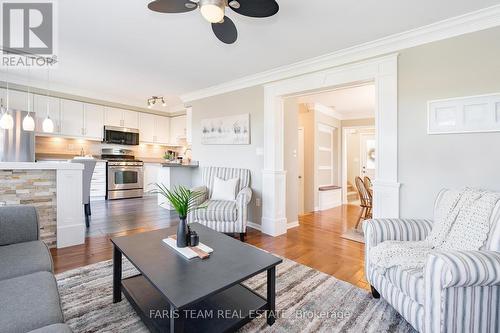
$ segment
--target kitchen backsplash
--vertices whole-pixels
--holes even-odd
[[[51,155],[80,155],[82,148],[85,155],[91,154],[95,157],[99,157],[101,154],[101,149],[108,147],[116,147],[128,149],[134,151],[135,158],[162,158],[166,150],[172,150],[178,152],[179,155],[183,156],[186,147],[172,147],[150,144],[142,144],[138,146],[124,146],[107,144],[95,141],[76,139],[69,139],[58,137],[49,137],[37,136],[35,142],[35,150],[36,154]]]

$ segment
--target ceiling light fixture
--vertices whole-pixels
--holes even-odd
[[[51,118],[50,117],[50,106],[49,91],[50,83],[49,70],[47,67],[47,79],[46,100],[46,111],[47,109],[46,117],[43,122],[42,124],[42,128],[43,132],[48,133],[53,133],[54,131],[54,124]]]
[[[154,104],[155,105],[158,101],[161,102],[162,106],[165,107],[167,106],[166,102],[164,98],[165,97],[159,96],[153,96],[147,100],[147,106],[150,110]]]
[[[200,10],[202,15],[208,22],[213,23],[217,23],[221,22],[224,18],[225,14],[225,0],[200,0]]]
[[[35,130],[35,122],[32,116],[31,115],[31,105],[30,92],[30,88],[28,85],[27,102],[27,109],[28,113],[27,114],[24,118],[22,123],[22,127],[24,131],[30,131],[30,132]]]
[[[0,107],[1,113],[0,122],[0,126],[2,129],[9,130],[13,128],[14,126],[14,120],[9,110],[9,83],[7,80],[6,85],[6,104],[4,107],[3,103],[3,99],[1,100]]]

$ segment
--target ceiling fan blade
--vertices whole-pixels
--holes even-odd
[[[241,15],[260,18],[265,17],[269,17],[275,15],[279,11],[279,7],[278,3],[274,0],[236,0],[237,3],[239,3],[239,9],[237,5],[232,6],[231,2],[233,1],[229,1],[229,7],[234,11]]]
[[[148,8],[153,11],[164,13],[179,13],[188,12],[193,10],[197,8],[197,4],[192,2],[188,0],[156,0],[148,4]]]
[[[234,23],[229,17],[225,16],[223,22],[219,23],[212,23],[212,29],[217,38],[221,41],[227,44],[233,44],[237,40],[238,34],[237,29]]]

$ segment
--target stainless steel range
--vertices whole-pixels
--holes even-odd
[[[140,160],[136,160],[131,150],[115,148],[103,148],[102,151],[101,158],[107,160],[107,192],[106,199],[109,200],[129,198],[135,198],[143,196],[144,163]]]

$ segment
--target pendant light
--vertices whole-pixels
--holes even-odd
[[[54,124],[51,118],[50,117],[50,109],[49,90],[49,86],[50,82],[49,75],[49,70],[47,67],[47,87],[46,94],[47,108],[47,112],[46,117],[43,122],[42,125],[43,132],[49,133],[53,133],[54,131]]]
[[[24,118],[22,123],[22,127],[24,131],[34,131],[35,129],[35,122],[32,116],[31,115],[31,109],[30,92],[30,88],[28,85],[27,104],[27,109],[28,113],[27,114]],[[28,70],[28,74],[29,76],[29,72]]]
[[[9,130],[13,128],[14,124],[14,120],[9,110],[9,83],[7,80],[6,85],[6,106],[2,105],[1,110],[2,110],[2,114],[0,118],[0,126],[2,129]]]

